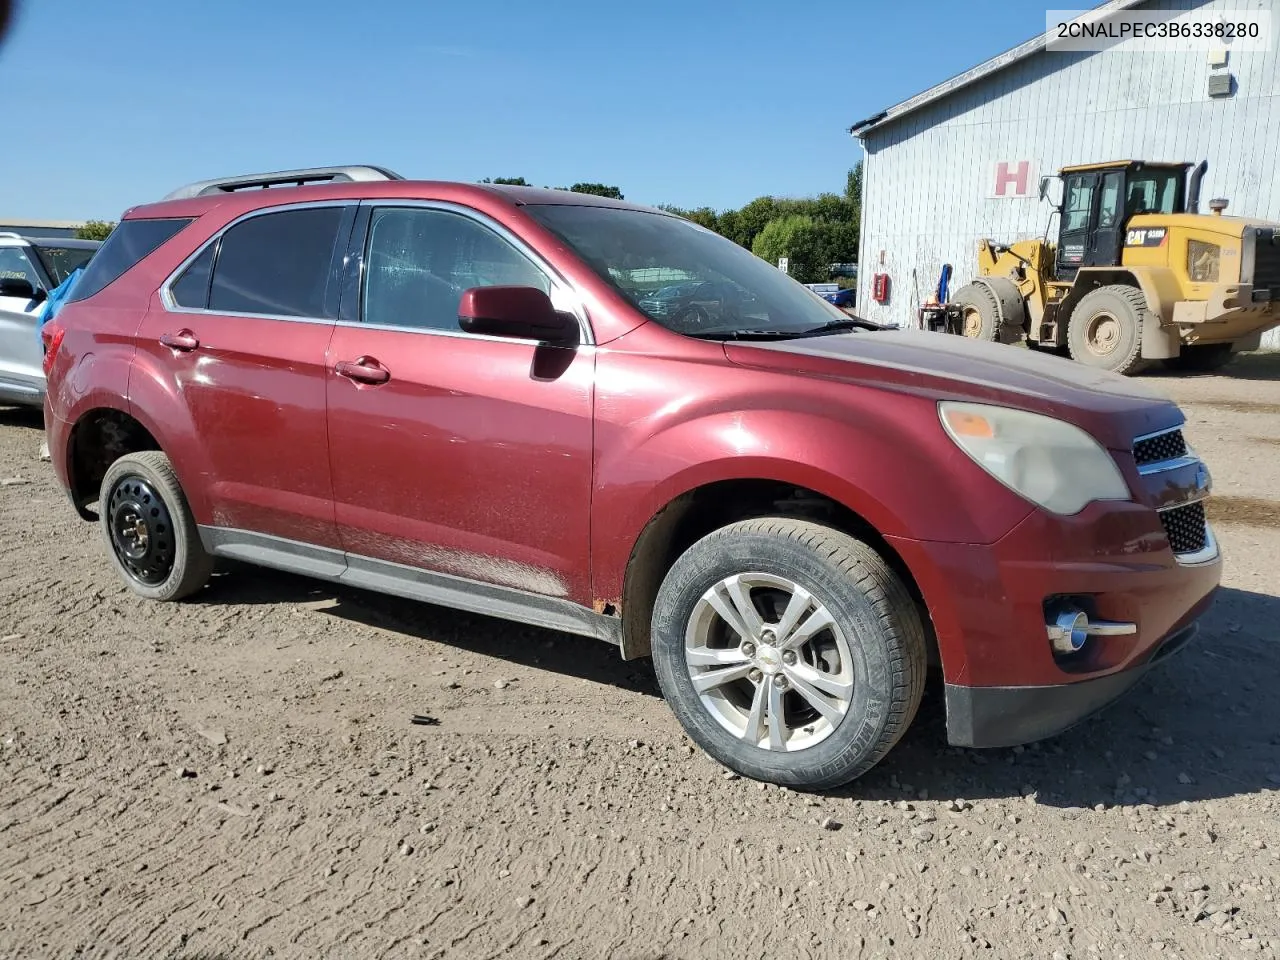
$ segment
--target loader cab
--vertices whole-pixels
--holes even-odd
[[[1185,212],[1187,208],[1187,174],[1191,164],[1148,163],[1141,161],[1121,161],[1062,168],[1059,175],[1062,181],[1058,240],[1055,259],[1055,277],[1060,281],[1072,281],[1081,267],[1119,265],[1121,260],[1128,220],[1136,214],[1172,214]],[[1047,189],[1042,183],[1042,196]]]

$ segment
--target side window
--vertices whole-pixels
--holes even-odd
[[[2,247],[0,251],[0,279],[24,279],[31,283],[33,288],[42,288],[44,285],[24,249],[17,247]]]
[[[1105,174],[1103,178],[1099,209],[1098,227],[1108,228],[1117,226],[1122,217],[1122,201],[1123,175],[1118,172]]]
[[[463,292],[471,287],[502,285],[533,286],[550,293],[550,282],[544,273],[500,236],[466,216],[440,210],[417,208],[377,208],[372,212],[366,249],[364,288],[362,294],[362,319],[369,324],[458,331],[458,306]]]
[[[250,217],[227,230],[221,241],[210,285],[209,309],[215,311],[291,317],[323,317],[326,294],[342,206],[292,209]]]
[[[1094,190],[1094,183],[1093,179],[1073,178],[1068,181],[1066,202],[1063,215],[1064,221],[1063,229],[1067,231],[1081,230],[1088,228]]]
[[[182,307],[202,309],[208,307],[211,272],[215,250],[217,246],[216,242],[208,245],[205,249],[170,286],[170,292],[175,303]]]
[[[102,290],[146,257],[190,223],[192,218],[180,219],[142,219],[124,220],[112,231],[88,263],[68,298],[68,302],[85,300]]]

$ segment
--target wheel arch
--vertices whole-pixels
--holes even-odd
[[[830,495],[809,487],[782,480],[753,477],[713,480],[685,490],[667,501],[647,522],[634,542],[625,570],[620,608],[622,617],[621,652],[624,660],[649,656],[654,602],[666,573],[682,553],[707,534],[738,521],[773,516],[812,520],[855,537],[874,549],[906,585],[925,625],[931,662],[939,656],[926,603],[915,578],[902,557],[863,514]]]
[[[98,499],[102,481],[110,465],[125,454],[147,450],[163,450],[153,430],[121,405],[101,404],[85,410],[77,417],[68,434],[68,440],[65,446],[66,466],[70,497],[77,512],[83,519],[91,521],[98,519],[91,507]]]

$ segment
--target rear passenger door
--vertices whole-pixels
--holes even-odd
[[[169,453],[186,485],[199,487],[204,504],[192,503],[206,539],[230,554],[269,563],[273,553],[312,559],[318,573],[336,574],[343,568],[335,524],[326,427],[326,352],[334,327],[342,260],[356,207],[340,202],[267,208],[234,221],[173,272],[139,332],[131,399],[158,389],[171,397],[153,409],[174,409],[187,419],[167,432],[177,440]]]

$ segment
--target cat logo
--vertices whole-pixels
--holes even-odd
[[[1126,234],[1125,245],[1129,247],[1156,247],[1163,244],[1167,235],[1166,228],[1159,227],[1155,228],[1138,228],[1128,230]]]

